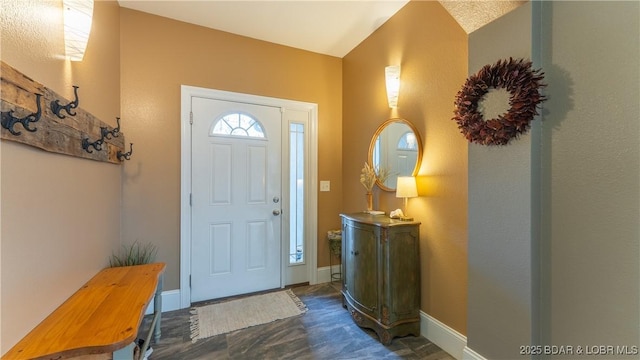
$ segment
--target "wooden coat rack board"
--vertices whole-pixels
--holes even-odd
[[[73,103],[60,96],[52,90],[33,80],[0,60],[0,109],[2,113],[1,139],[18,142],[52,152],[88,159],[118,164],[131,156],[131,152],[125,153],[124,134],[119,131],[119,123],[117,129],[103,122],[88,112],[78,107],[77,88],[74,88],[76,99]]]

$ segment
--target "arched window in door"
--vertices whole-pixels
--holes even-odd
[[[400,138],[398,142],[397,147],[398,150],[402,150],[417,151],[417,144],[415,134],[411,131],[406,131]]]
[[[258,120],[247,114],[237,112],[239,113],[230,113],[218,119],[213,125],[210,132],[210,136],[220,135],[225,136],[250,137],[253,138],[265,138],[266,136],[262,126]]]

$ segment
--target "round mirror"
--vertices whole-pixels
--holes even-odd
[[[422,142],[419,133],[413,124],[404,119],[397,118],[393,118],[386,121],[378,128],[373,136],[369,147],[368,158],[369,164],[375,168],[378,174],[383,174],[382,178],[377,179],[376,183],[382,190],[389,191],[396,191],[397,176],[415,176],[418,172],[422,156]]]

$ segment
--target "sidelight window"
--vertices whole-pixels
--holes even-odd
[[[291,123],[289,128],[290,180],[289,182],[290,186],[290,229],[289,264],[301,264],[305,262],[304,225],[304,221],[305,215],[304,210],[305,206],[304,185],[305,165],[304,161],[305,157],[305,141],[304,124],[296,123]]]

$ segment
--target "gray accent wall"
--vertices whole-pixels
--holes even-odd
[[[584,351],[582,358],[595,359],[639,359],[640,353],[623,355],[623,346],[640,346],[640,285],[640,1],[616,1],[582,2],[546,1],[542,3],[542,59],[549,83],[544,113],[541,154],[543,169],[541,268],[542,294],[540,327],[545,343],[589,347],[602,345],[618,347],[612,352]]]
[[[540,120],[535,120],[532,131],[504,146],[469,145],[469,177],[468,300],[467,346],[488,359],[513,359],[518,353],[519,345],[530,345],[532,336],[532,276],[535,265],[532,261],[533,230],[540,225],[535,223],[532,200],[537,197],[538,190],[534,188],[534,178],[539,178],[539,167],[533,154],[539,151],[539,137],[535,136],[540,127]],[[485,64],[492,64],[501,59],[518,58],[532,59],[532,4],[527,3],[469,35],[469,74],[476,74]]]
[[[542,117],[535,121],[531,132],[505,147],[469,146],[469,173],[468,306],[467,347],[488,359],[532,358],[520,355],[520,347],[530,345],[564,346],[572,352],[565,355],[542,354],[539,358],[568,359],[637,359],[640,338],[640,2],[595,2],[533,1],[522,6],[469,35],[469,73],[473,74],[483,65],[508,57],[528,57],[545,72],[547,102],[543,104]]]

